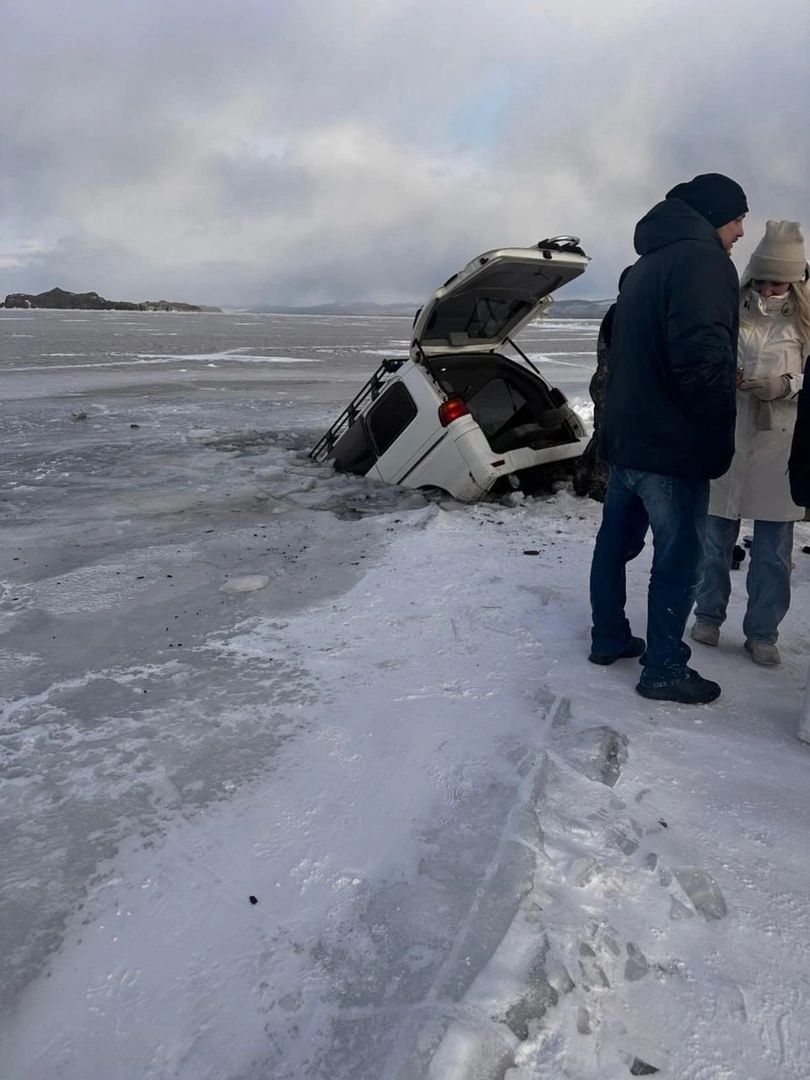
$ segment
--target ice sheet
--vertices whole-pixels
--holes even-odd
[[[112,324],[88,318],[71,339],[64,318],[34,317],[28,380],[0,368],[4,439],[0,462],[7,509],[0,562],[0,741],[4,835],[0,872],[0,942],[3,958],[1,1032],[3,1080],[266,1080],[277,1080],[625,1078],[644,1063],[667,1077],[805,1078],[808,1047],[808,748],[795,739],[810,636],[810,525],[797,526],[793,606],[782,628],[783,668],[758,670],[742,651],[743,576],[738,574],[722,645],[694,657],[701,671],[723,683],[723,696],[710,707],[657,706],[634,695],[635,662],[600,668],[587,664],[587,572],[600,509],[563,491],[551,498],[468,507],[346,477],[310,463],[305,452],[371,369],[391,334],[391,320],[256,319],[184,320],[150,315],[127,329],[180,332],[170,349],[203,355],[234,348],[329,356],[303,381],[280,365],[243,385],[194,366],[182,386],[164,369],[151,381],[84,370],[81,397],[67,396],[37,352],[70,351],[103,361]],[[641,633],[649,553],[630,568],[630,616]],[[530,328],[533,351],[556,351],[571,327]],[[562,388],[584,407],[588,364]]]

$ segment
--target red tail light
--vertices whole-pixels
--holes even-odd
[[[454,396],[445,401],[439,406],[438,415],[441,425],[445,427],[462,416],[469,415],[469,410],[465,401],[460,396]]]

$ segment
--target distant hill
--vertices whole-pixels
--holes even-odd
[[[614,298],[597,300],[575,299],[560,300],[553,302],[549,311],[550,317],[563,318],[602,318],[610,306],[614,302]]]
[[[245,309],[253,312],[272,314],[317,315],[347,315],[400,316],[413,317],[420,305],[416,303],[404,302],[380,304],[358,301],[353,303],[300,306],[258,305]],[[600,319],[614,300],[580,300],[573,299],[554,301],[549,310],[549,316],[557,318],[589,318]]]
[[[3,306],[7,308],[40,309],[94,310],[109,311],[162,311],[195,312],[217,310],[221,309],[204,308],[192,304],[162,300],[138,302],[108,300],[95,292],[75,293],[57,288],[38,294],[11,293],[6,296]]]
[[[306,306],[286,306],[265,304],[250,306],[245,309],[257,313],[278,314],[325,315],[367,315],[390,316],[413,316],[420,305],[412,302],[399,302],[383,304],[359,301],[349,303],[339,304],[335,303]]]

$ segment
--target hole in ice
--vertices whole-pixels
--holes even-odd
[[[631,1076],[642,1076],[655,1074],[661,1071],[656,1067],[651,1065],[639,1058],[634,1058],[630,1071]]]

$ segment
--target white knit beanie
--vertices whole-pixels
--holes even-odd
[[[749,279],[782,283],[797,282],[802,280],[806,267],[806,259],[804,239],[799,222],[767,220],[765,234],[751,256],[746,275]]]

